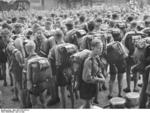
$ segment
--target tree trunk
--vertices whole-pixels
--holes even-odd
[[[44,0],[41,0],[42,9],[44,10],[45,3]]]

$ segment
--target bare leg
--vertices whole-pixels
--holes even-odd
[[[71,98],[72,108],[74,108],[74,100],[75,102],[74,97],[73,90],[71,86],[67,87],[69,88],[69,90]]]
[[[37,99],[38,98],[33,95],[30,95],[31,102],[32,106],[32,108],[37,108],[38,103]]]
[[[109,96],[112,97],[113,87],[114,89],[114,84],[116,76],[116,74],[112,74],[110,77],[109,86]]]
[[[127,86],[128,87],[124,89],[124,92],[130,92],[131,91],[130,88],[131,77],[130,74],[131,66],[127,65],[126,76]]]
[[[137,92],[139,91],[138,86],[137,82],[138,84],[138,80],[140,75],[139,73],[136,73],[133,75],[134,79],[134,91]]]
[[[65,91],[65,87],[60,87],[60,89],[62,100],[62,104],[63,108],[66,108],[66,104]]]
[[[85,100],[85,104],[83,108],[87,108],[87,109],[91,108],[92,104],[92,100]]]
[[[100,85],[103,85],[98,83],[97,86],[95,97],[93,102],[96,104],[99,104],[98,100],[99,90]]]
[[[3,63],[2,66],[2,74],[4,81],[4,82],[3,86],[7,86],[6,73],[6,63]]]
[[[122,90],[122,86],[123,74],[121,73],[119,74],[118,75],[118,89],[119,91],[118,96],[121,97]]]

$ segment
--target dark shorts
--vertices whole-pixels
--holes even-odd
[[[137,73],[138,72],[142,74],[144,73],[145,69],[145,64],[143,63],[138,64],[134,65],[132,69],[132,73]]]
[[[123,61],[120,61],[115,64],[110,64],[110,74],[113,75],[111,74],[115,74],[120,73],[118,74],[123,73],[126,71],[126,64],[125,60],[121,60]]]
[[[126,58],[126,63],[128,66],[132,66],[135,65],[134,59],[130,56]]]
[[[93,84],[82,82],[79,89],[80,94],[80,98],[85,100],[89,100],[93,98],[94,96],[95,98],[97,88],[97,84]]]
[[[15,69],[14,67],[11,71],[12,72],[16,83],[18,83],[22,89],[22,73],[23,69],[22,68],[18,66],[17,68],[17,65]]]
[[[50,87],[50,82],[52,81],[49,81],[45,82],[47,81],[34,85],[31,86],[33,87],[29,90],[30,94],[34,95],[35,96],[40,96],[44,91]]]
[[[56,81],[57,85],[63,87],[67,85],[68,83],[69,85],[69,80],[68,79],[63,73],[63,68],[59,68],[58,70],[57,68],[56,77]]]

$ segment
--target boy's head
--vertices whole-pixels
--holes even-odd
[[[92,51],[95,52],[93,53],[97,55],[101,55],[103,50],[103,45],[102,41],[101,41],[98,39],[93,39],[91,43]]]

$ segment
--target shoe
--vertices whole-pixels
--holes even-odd
[[[20,100],[16,97],[14,97],[13,99],[12,97],[12,101],[17,102]]]
[[[98,100],[94,99],[93,103],[95,104],[99,104]]]
[[[51,106],[59,103],[60,102],[60,98],[58,98],[50,100],[47,104],[47,106]]]
[[[102,88],[105,92],[107,89],[107,88],[105,84],[103,84]]]
[[[130,92],[131,92],[131,90],[127,88],[126,87],[123,91],[127,93]]]
[[[118,97],[124,97],[120,94],[118,94]]]
[[[108,95],[108,98],[109,100],[114,97],[110,95]]]
[[[137,85],[140,87],[144,86],[143,85],[142,83]]]
[[[139,90],[140,89],[136,88],[132,91],[135,92],[139,92]]]

